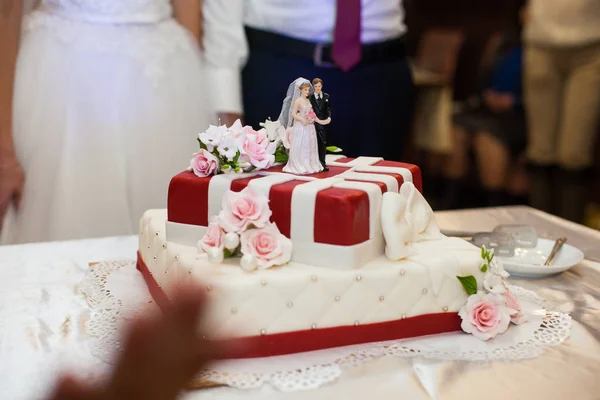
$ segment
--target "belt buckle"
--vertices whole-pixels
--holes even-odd
[[[325,68],[335,68],[336,64],[326,61],[323,60],[323,51],[326,45],[322,43],[317,43],[315,46],[313,55],[313,59],[315,66]]]

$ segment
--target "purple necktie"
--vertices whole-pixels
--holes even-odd
[[[342,70],[347,71],[359,63],[361,56],[361,0],[337,0],[337,11],[332,52],[332,58]]]

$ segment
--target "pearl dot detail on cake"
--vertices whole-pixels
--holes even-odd
[[[407,315],[406,314],[402,314],[401,317],[401,319],[406,319],[407,317]]]
[[[261,335],[266,335],[266,330],[265,329],[261,329],[260,332]]]
[[[238,311],[237,308],[232,308],[231,311],[232,314],[237,314]]]
[[[317,325],[316,327],[316,324],[312,323],[314,324],[311,324],[311,329],[314,329],[312,330],[316,329]]]
[[[337,302],[341,301],[340,300],[340,296],[337,296],[333,299]]]
[[[156,260],[157,260],[157,256],[153,256],[153,259]]]
[[[164,248],[162,249],[166,249],[167,247],[167,243],[164,243],[162,247]]]
[[[354,323],[355,326],[359,326],[360,322],[357,320],[355,320]]]
[[[244,254],[246,255],[243,255],[240,261],[240,265],[244,271],[249,272],[251,272],[257,269],[257,261],[255,257],[249,254]]]
[[[159,236],[159,232],[156,232],[155,235],[158,236]]]
[[[356,276],[356,281],[361,281],[362,280],[362,276],[361,275],[357,275],[359,276]]]
[[[311,281],[316,282],[318,279],[316,275],[312,275],[311,277]]]
[[[399,276],[404,276],[405,275],[405,271],[404,270],[400,270],[399,274],[401,275]]]
[[[266,286],[267,285],[267,281],[265,280],[261,280],[261,282],[260,282],[262,286]]]
[[[288,308],[292,308],[293,306],[293,302],[288,302],[287,305]]]
[[[380,303],[381,302],[385,300],[385,297],[384,296],[380,296],[379,299]]]
[[[444,306],[443,309],[443,311],[448,311],[448,307],[446,306]]]
[[[427,294],[428,290],[426,288],[422,290],[423,295],[424,294]]]
[[[175,256],[175,259],[176,261],[179,260],[179,256]]]

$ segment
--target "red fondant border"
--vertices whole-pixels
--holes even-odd
[[[460,330],[461,319],[456,312],[428,314],[392,321],[354,326],[344,326],[264,335],[225,341],[222,344],[231,349],[244,349],[238,351],[234,350],[228,353],[227,358],[254,358],[276,356],[359,344],[392,340],[458,331]],[[144,262],[140,254],[138,252],[137,268],[142,274],[152,296],[159,306],[164,309],[168,304],[169,299],[154,279]],[[227,342],[237,342],[235,346],[227,346]]]

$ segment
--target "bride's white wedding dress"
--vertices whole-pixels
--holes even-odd
[[[291,133],[289,156],[288,163],[284,166],[283,171],[294,174],[311,174],[321,172],[323,168],[318,156],[318,146],[316,130],[314,123],[305,125],[295,120],[293,126]],[[306,117],[307,113],[312,109],[312,105],[302,106],[299,113],[302,117]]]
[[[203,97],[203,65],[197,45],[185,29],[172,19],[172,10],[169,0],[42,0],[41,6],[26,19],[16,73],[13,133],[17,155],[25,170],[26,183],[20,210],[11,210],[5,220],[2,235],[2,243],[55,240],[137,233],[139,219],[147,208],[165,208],[169,179],[185,168],[197,146],[195,135],[209,123],[209,113]]]

